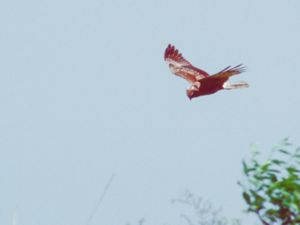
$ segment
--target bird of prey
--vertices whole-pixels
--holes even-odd
[[[232,83],[228,82],[228,80],[231,76],[240,74],[245,71],[245,69],[242,64],[240,64],[234,67],[229,66],[217,73],[212,75],[210,75],[206,72],[194,66],[182,56],[182,55],[173,45],[169,44],[165,51],[164,58],[168,64],[171,72],[178,76],[183,78],[189,82],[191,86],[186,91],[188,96],[190,100],[196,97],[212,94],[218,91],[223,89],[228,90],[244,88],[250,87],[247,83],[243,81]]]

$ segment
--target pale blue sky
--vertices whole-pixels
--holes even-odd
[[[281,1],[277,0],[226,1],[208,0],[171,1],[103,0],[14,0],[0,2],[0,176],[1,180],[0,197],[0,224],[10,224],[16,206],[19,225],[84,225],[102,190],[112,173],[117,175],[92,224],[120,225],[146,217],[148,224],[181,225],[179,206],[170,205],[169,199],[180,195],[187,188],[221,206],[228,217],[242,217],[243,202],[240,189],[236,183],[241,176],[241,159],[249,155],[249,144],[256,142],[266,149],[285,136],[290,136],[293,142],[300,144],[300,95],[299,91],[300,75],[300,2],[296,0]],[[175,44],[189,61],[210,73],[216,72],[229,65],[244,63],[248,71],[233,80],[245,80],[251,84],[248,90],[226,91],[188,101],[184,91],[190,84],[171,74],[163,60],[164,48],[170,43]],[[249,224],[250,219],[244,216],[244,224]]]

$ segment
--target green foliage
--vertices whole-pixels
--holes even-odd
[[[291,145],[286,138],[278,145],[272,149],[270,157],[266,161],[262,162],[258,161],[259,152],[255,147],[251,160],[242,162],[243,166],[243,171],[245,178],[245,182],[239,182],[243,189],[243,197],[247,205],[247,211],[256,214],[264,225],[274,224],[287,225],[293,225],[300,224],[300,147],[293,151],[291,151]]]

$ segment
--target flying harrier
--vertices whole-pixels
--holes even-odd
[[[244,88],[250,87],[247,83],[242,81],[234,83],[227,82],[231,76],[240,74],[245,71],[245,69],[242,64],[240,64],[234,67],[227,67],[216,74],[210,75],[206,72],[194,66],[182,56],[182,54],[173,46],[169,44],[165,51],[164,59],[167,62],[172,73],[183,78],[187,80],[191,85],[186,91],[187,95],[190,99],[201,96],[206,95],[212,94],[218,91],[223,89],[228,90]]]

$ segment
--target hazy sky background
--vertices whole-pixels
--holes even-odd
[[[150,225],[182,225],[183,221],[179,217],[182,207],[170,204],[170,199],[180,196],[187,188],[224,209],[224,215],[231,217],[244,217],[244,224],[250,224],[250,218],[242,214],[245,205],[236,181],[241,178],[241,160],[249,155],[249,145],[255,141],[266,151],[285,136],[290,136],[293,143],[300,145],[300,95],[299,91],[300,77],[300,0],[253,0],[249,1],[231,0],[191,0],[187,1],[171,0],[160,1],[116,0],[105,1],[99,0],[12,0],[0,2],[0,180],[0,224],[11,224],[13,213],[17,209],[18,225],[85,225],[88,218],[109,177],[114,173],[116,177],[92,223],[94,225],[122,225],[129,221],[134,222],[144,216]],[[212,74],[229,65],[244,63],[248,71],[233,80],[246,80],[251,86],[248,90],[224,91],[189,101],[184,91],[190,86],[185,81],[172,75],[163,60],[163,53],[168,43],[175,44],[189,61]]]

